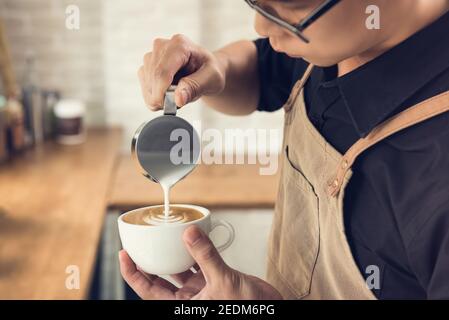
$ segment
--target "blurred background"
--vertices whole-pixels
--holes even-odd
[[[38,0],[0,0],[0,63],[3,81],[0,89],[0,299],[127,299],[136,298],[121,280],[117,264],[117,252],[120,248],[116,225],[117,216],[130,209],[162,203],[162,193],[157,185],[142,177],[132,162],[129,152],[132,136],[140,124],[159,115],[151,112],[144,106],[136,73],[144,54],[151,50],[153,39],[182,33],[197,43],[212,50],[236,40],[257,38],[253,28],[254,14],[242,0]],[[277,176],[260,176],[257,163],[240,165],[202,165],[173,189],[172,202],[203,205],[210,208],[215,216],[230,221],[236,229],[236,242],[222,255],[230,265],[244,272],[264,277],[266,244],[277,186]],[[224,116],[196,102],[180,110],[179,115],[192,122],[200,121],[203,129],[214,128],[223,131],[230,128],[281,129],[283,113],[258,113],[243,117]],[[79,28],[66,24],[79,9]],[[252,153],[251,145],[237,152]],[[213,235],[219,243],[222,236],[218,230]],[[281,145],[280,135],[275,150]]]
[[[49,90],[56,89],[65,97],[82,99],[86,104],[88,125],[119,125],[125,129],[123,151],[129,150],[129,141],[138,125],[156,115],[148,112],[143,103],[136,74],[138,67],[142,64],[143,54],[151,50],[152,42],[155,37],[169,38],[178,33],[185,34],[195,42],[212,50],[216,49],[230,42],[242,39],[255,39],[257,36],[253,29],[254,14],[242,0],[228,0],[224,1],[204,0],[129,1],[121,0],[106,1],[102,0],[38,0],[0,0],[0,17],[3,19],[12,57],[14,70],[21,85],[31,76],[40,88]],[[202,119],[205,125],[216,128],[243,127],[281,127],[282,114],[275,115],[259,113],[243,118],[227,117],[205,108],[198,103],[198,109],[192,106],[182,111],[182,115],[189,119]],[[80,9],[80,30],[65,29],[66,7],[74,4]],[[34,62],[34,69],[30,70],[28,62],[31,57]]]

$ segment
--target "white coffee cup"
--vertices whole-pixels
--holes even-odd
[[[169,275],[183,272],[191,268],[195,262],[187,250],[182,239],[183,234],[186,228],[192,225],[198,225],[207,235],[214,229],[219,226],[225,227],[228,232],[228,237],[224,244],[217,246],[217,250],[221,252],[230,246],[234,239],[234,229],[227,221],[212,219],[209,209],[193,205],[177,204],[169,207],[180,207],[197,210],[203,214],[202,218],[190,222],[177,224],[151,225],[141,225],[128,223],[123,220],[125,216],[135,212],[163,206],[154,206],[136,209],[122,214],[118,219],[118,224],[119,232],[123,248],[138,267],[143,271],[150,274],[161,275]]]

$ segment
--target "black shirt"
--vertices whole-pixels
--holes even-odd
[[[353,175],[345,192],[344,207],[346,233],[355,260],[362,274],[366,279],[371,273],[365,269],[372,264],[378,266],[380,271],[380,289],[373,289],[374,294],[381,299],[411,298],[416,299],[449,299],[449,113],[445,113],[393,135],[364,152],[356,161],[353,167]],[[377,58],[342,77],[337,77],[337,66],[327,67],[315,67],[305,88],[305,98],[309,118],[326,140],[342,154],[359,139],[367,135],[374,127],[393,115],[428,98],[449,90],[449,12],[435,22]],[[303,60],[292,58],[276,52],[271,48],[267,39],[259,39],[255,41],[258,50],[258,64],[261,88],[259,111],[273,111],[281,108],[287,99],[293,85],[303,74],[308,64]]]

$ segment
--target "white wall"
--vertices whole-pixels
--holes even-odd
[[[0,0],[0,17],[4,23],[11,53],[14,67],[19,83],[21,83],[25,65],[26,56],[31,53],[35,56],[37,76],[40,86],[49,89],[58,89],[67,97],[74,97],[82,99],[87,103],[89,123],[100,124],[104,122],[104,94],[105,82],[102,65],[103,57],[102,25],[102,2],[89,0]],[[65,28],[65,9],[68,4],[77,4],[81,11],[81,30],[71,31]]]

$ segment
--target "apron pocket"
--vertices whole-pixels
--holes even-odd
[[[278,279],[273,282],[280,281],[279,287],[287,287],[296,298],[306,297],[310,292],[312,277],[318,255],[320,240],[318,199],[313,187],[303,173],[295,167],[288,157],[288,146],[285,151],[281,187],[274,217],[272,233],[272,246],[270,252],[270,258],[271,262],[277,270]]]

